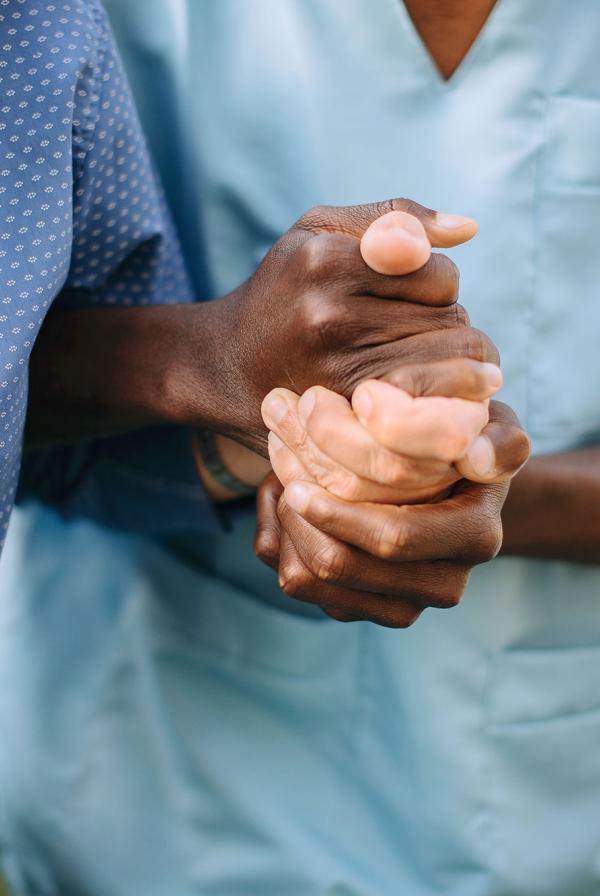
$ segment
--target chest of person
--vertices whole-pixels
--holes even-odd
[[[600,329],[600,260],[594,232],[600,217],[600,23],[595,0],[579,0],[576,13],[560,0],[525,5],[519,0],[498,0],[449,80],[442,79],[406,6],[399,0],[281,0],[223,1],[213,7],[181,0],[178,15],[186,20],[187,43],[175,50],[152,39],[152,53],[171,57],[160,73],[171,71],[185,110],[185,129],[174,137],[192,148],[192,177],[197,184],[210,294],[218,295],[236,286],[252,272],[272,243],[312,204],[346,205],[406,194],[429,206],[476,216],[481,228],[474,242],[452,253],[461,270],[461,298],[475,324],[488,332],[501,349],[506,383],[503,398],[513,405],[529,429],[537,451],[555,451],[593,440],[600,432],[600,354],[596,349],[596,334]],[[140,31],[137,42],[151,40]]]

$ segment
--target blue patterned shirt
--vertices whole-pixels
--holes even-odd
[[[9,521],[21,468],[28,382],[28,361],[37,334],[51,306],[134,305],[195,300],[163,195],[153,168],[105,14],[97,0],[0,0],[0,547]],[[101,441],[74,451],[56,450],[36,455],[25,463],[22,492],[61,502],[65,509],[135,529],[147,527],[147,498],[161,500],[166,508],[156,516],[176,527],[184,516],[186,523],[213,520],[180,431],[167,428],[127,437]],[[172,478],[164,471],[177,470]]]

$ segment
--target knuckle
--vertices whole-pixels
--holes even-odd
[[[302,276],[309,279],[316,280],[322,277],[326,271],[332,257],[330,242],[330,236],[326,233],[319,233],[306,240],[297,250]]]
[[[427,364],[419,364],[409,370],[410,383],[410,387],[407,391],[414,397],[429,395],[433,384],[431,372]]]
[[[438,609],[451,609],[457,606],[460,602],[462,595],[463,594],[458,591],[446,589],[443,591],[438,593],[434,600],[431,601],[431,605]]]
[[[466,328],[470,326],[470,319],[468,313],[462,304],[456,303],[453,307],[456,319],[455,323],[457,327]]]
[[[484,563],[493,559],[499,554],[503,540],[503,530],[500,516],[493,520],[490,525],[482,530],[478,541],[476,558],[477,562]]]
[[[381,203],[387,206],[387,211],[393,210],[406,212],[416,217],[421,221],[429,219],[435,215],[434,211],[424,206],[409,198],[402,197],[390,200],[386,203]]]
[[[296,226],[300,229],[308,230],[312,231],[329,226],[331,215],[330,207],[323,205],[316,205],[307,210],[300,218],[297,222]]]
[[[344,624],[358,621],[362,621],[362,617],[328,606],[323,606],[322,608],[326,615],[335,620]]]
[[[407,559],[413,554],[414,540],[410,527],[407,523],[402,512],[402,508],[398,508],[398,513],[386,518],[376,539],[373,549],[378,557],[385,560]]]
[[[475,360],[500,364],[500,356],[498,350],[494,344],[485,333],[475,328],[469,327],[466,332],[466,337],[465,348],[467,356]]]
[[[319,484],[336,496],[347,501],[355,501],[360,498],[361,490],[361,484],[359,479],[355,474],[348,470],[341,468],[327,471],[319,477]]]
[[[343,325],[342,316],[335,304],[321,293],[313,292],[304,293],[301,314],[301,320],[300,324],[304,332],[324,343],[329,344],[339,336]]]
[[[435,593],[428,602],[430,606],[440,609],[451,609],[456,607],[460,603],[465,591],[468,579],[469,568],[457,567],[449,574],[444,577],[443,581],[439,581],[435,589]]]
[[[280,565],[279,576],[279,584],[281,589],[289,596],[293,597],[302,595],[310,584],[312,578],[304,566],[297,560],[289,560]]]
[[[276,564],[278,551],[278,545],[272,533],[263,529],[256,533],[254,544],[254,549],[256,557],[267,565],[273,568]]]
[[[371,621],[383,627],[399,629],[407,629],[415,623],[421,614],[422,610],[402,603],[398,605],[393,603],[388,607],[372,611],[368,614]]]
[[[481,361],[485,360],[488,350],[487,340],[482,331],[473,328],[469,328],[466,335],[466,342],[465,347],[468,357],[474,360]]]
[[[423,610],[412,608],[406,610],[402,613],[396,615],[395,620],[394,627],[399,628],[403,628],[405,629],[411,627],[419,618]]]
[[[328,541],[323,541],[316,550],[311,561],[311,569],[314,574],[320,581],[329,582],[339,581],[343,579],[347,566],[347,555],[345,549],[341,545]]]

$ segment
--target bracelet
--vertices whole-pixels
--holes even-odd
[[[198,429],[195,434],[199,451],[203,462],[207,470],[217,483],[228,491],[241,497],[256,495],[256,488],[243,482],[227,469],[222,460],[216,440],[215,433],[209,430],[202,430]]]

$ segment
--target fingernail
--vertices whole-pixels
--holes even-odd
[[[503,375],[501,370],[496,364],[485,362],[484,365],[485,375],[490,388],[498,389],[502,386],[503,380]]]
[[[267,426],[276,425],[282,421],[288,412],[288,406],[285,400],[277,394],[273,394],[266,397],[262,406],[263,419]]]
[[[359,387],[355,392],[352,398],[352,407],[361,424],[366,425],[371,414],[373,406],[373,399],[368,389]]]
[[[436,223],[441,227],[445,229],[457,229],[466,225],[476,225],[474,219],[464,216],[437,212],[436,217]]]
[[[314,389],[310,389],[302,395],[298,404],[298,416],[302,424],[305,425],[313,410],[316,402],[316,394]]]
[[[485,435],[480,435],[475,440],[473,444],[467,453],[467,459],[474,471],[478,476],[485,477],[493,471],[495,463],[495,454],[493,446],[490,440]]]
[[[268,435],[268,439],[269,449],[274,452],[278,452],[284,445],[283,441],[272,431]]]
[[[285,490],[285,498],[286,502],[296,513],[300,514],[304,513],[308,505],[310,498],[309,490],[304,483],[297,481],[289,484]]]

